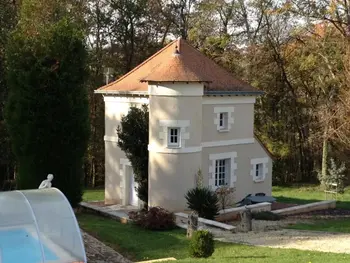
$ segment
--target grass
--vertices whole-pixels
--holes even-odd
[[[316,220],[315,222],[311,223],[299,223],[291,226],[288,228],[295,229],[303,230],[320,231],[333,232],[350,233],[350,219],[335,219],[333,220]]]
[[[86,189],[84,192],[83,197],[83,201],[97,201],[104,200],[104,189]]]
[[[180,263],[191,262],[215,262],[226,263],[230,262],[249,263],[260,263],[264,262],[285,263],[307,263],[311,262],[324,263],[344,263],[350,261],[350,255],[297,250],[293,249],[281,249],[258,247],[218,242],[214,243],[216,248],[214,255],[207,259],[194,259],[189,257],[187,252],[188,242],[185,236],[185,231],[178,229],[171,231],[158,232],[143,230],[133,225],[126,225],[110,219],[88,214],[78,214],[78,221],[83,229],[96,237],[103,242],[112,247],[125,256],[132,260],[138,261],[170,257],[175,257]]]
[[[325,195],[322,189],[318,186],[310,185],[312,186],[297,186],[287,187],[273,186],[273,196],[276,197],[277,201],[286,203],[303,204],[325,200]],[[346,209],[350,209],[350,188],[347,188],[344,194],[338,194],[337,208]]]
[[[303,204],[325,200],[325,194],[319,186],[310,185],[312,186],[297,186],[287,187],[273,186],[273,196],[277,198],[277,201],[287,203]],[[89,201],[104,200],[104,189],[86,189],[83,196],[83,201]],[[344,194],[338,195],[338,199],[337,208],[350,209],[350,188],[347,188]]]

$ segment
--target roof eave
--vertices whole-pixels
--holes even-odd
[[[204,91],[204,95],[227,95],[244,96],[257,96],[262,95],[266,92],[260,91]]]
[[[212,81],[206,80],[165,80],[167,81],[161,80],[155,80],[145,79],[141,79],[140,82],[151,82],[160,83],[169,82],[176,83],[174,82],[181,83],[212,83]]]
[[[107,90],[95,90],[94,92],[95,94],[99,94],[114,95],[112,94],[121,95],[139,95],[148,96],[148,91],[123,91]]]
[[[254,137],[256,140],[265,151],[268,155],[273,161],[277,159],[276,156],[275,157],[272,153],[266,146],[255,132],[254,133]]]

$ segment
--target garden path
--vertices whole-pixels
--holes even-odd
[[[125,258],[120,254],[111,248],[95,238],[85,232],[82,231],[82,234],[84,242],[88,263],[132,263],[132,262]]]
[[[292,223],[299,222],[302,221],[294,219],[292,220],[270,221],[257,220],[259,221],[253,220],[252,224],[253,228],[253,231],[246,233],[236,232],[238,233],[233,233],[215,228],[209,227],[199,223],[199,229],[205,229],[213,233],[216,240],[224,242],[247,244],[248,245],[260,246],[276,248],[292,248],[302,250],[307,250],[337,253],[345,253],[350,254],[350,234],[340,233],[335,233],[316,231],[297,230],[287,229],[282,229]],[[185,228],[185,220],[177,218],[177,224]],[[306,222],[308,220],[301,220]]]
[[[226,232],[218,233],[214,233],[216,239],[225,242],[239,243],[258,246],[263,246],[277,248],[291,248],[303,250],[307,250],[327,252],[338,253],[345,253],[350,254],[349,248],[350,246],[350,234],[340,233],[335,233],[316,231],[295,230],[287,229],[283,229],[279,230],[262,232],[236,233],[230,233]]]

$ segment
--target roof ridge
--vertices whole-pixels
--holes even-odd
[[[179,41],[179,39],[175,39],[158,51],[151,56],[147,59],[131,70],[116,80],[105,85],[99,88],[98,89],[98,90],[107,88],[108,87],[116,83],[117,83],[132,73],[138,69],[146,63],[158,55],[166,49],[168,48],[177,41]]]

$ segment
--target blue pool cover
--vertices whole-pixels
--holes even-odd
[[[24,229],[12,229],[0,231],[0,263],[38,263],[43,262],[40,244],[39,241],[32,236]],[[53,252],[43,244],[45,256],[46,261],[51,261],[58,260],[58,258],[54,252]]]

